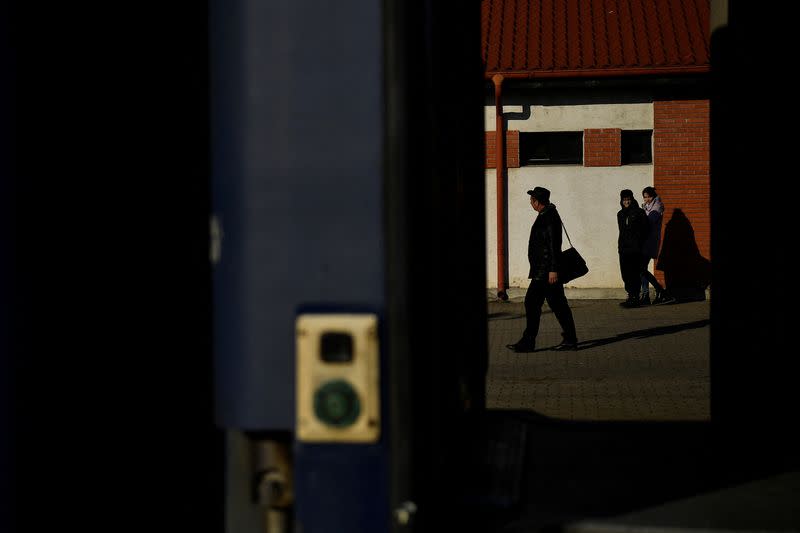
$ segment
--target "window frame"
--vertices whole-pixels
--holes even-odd
[[[620,137],[620,161],[621,165],[643,164],[653,164],[653,129],[637,129],[635,130],[622,130]],[[642,158],[638,157],[639,152],[635,149],[646,144],[636,138],[636,146],[632,147],[632,137],[643,134],[649,134],[646,153],[649,158]],[[637,154],[632,158],[633,153]]]
[[[519,166],[570,165],[578,166],[583,165],[584,157],[583,149],[584,137],[584,131],[562,131],[528,132],[519,131]],[[530,157],[536,150],[533,145],[534,139],[538,138],[539,144],[535,147],[546,150],[545,158],[535,159]]]

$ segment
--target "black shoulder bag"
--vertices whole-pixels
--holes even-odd
[[[565,284],[588,273],[588,268],[586,262],[576,249],[573,247],[567,231],[562,220],[562,226],[567,237],[570,247],[560,252],[558,264],[558,275],[560,283]]]

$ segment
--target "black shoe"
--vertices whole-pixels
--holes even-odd
[[[651,305],[651,301],[650,298],[649,293],[643,293],[640,298],[639,301],[639,305],[642,306],[647,305]]]
[[[632,308],[639,307],[640,303],[638,297],[634,296],[629,296],[628,299],[621,303],[619,304],[623,307],[628,308]]]
[[[668,304],[676,302],[676,298],[667,293],[666,290],[664,290],[657,293],[656,297],[653,302],[653,305],[659,305]]]
[[[577,350],[577,341],[571,342],[573,341],[568,341],[564,340],[559,345],[554,348],[554,350],[559,351],[573,351]]]
[[[509,344],[505,346],[509,349],[516,353],[524,353],[533,352],[535,349],[535,340],[529,340],[524,338],[514,344]]]

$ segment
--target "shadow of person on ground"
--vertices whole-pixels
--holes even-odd
[[[524,312],[520,313],[514,313],[501,312],[497,313],[492,313],[488,314],[488,320],[504,320],[523,319],[527,316]]]
[[[704,327],[710,324],[710,319],[706,319],[685,323],[639,330],[623,333],[610,337],[581,341],[578,344],[578,350],[588,349],[630,339],[643,338],[676,333],[685,330]]]
[[[584,350],[632,339],[641,339],[656,336],[677,333],[684,330],[700,328],[705,327],[710,325],[711,319],[704,319],[686,323],[670,325],[638,330],[622,333],[609,337],[579,341],[577,345],[577,350]],[[537,348],[527,353],[532,353],[548,351],[552,351],[557,345]]]
[[[711,261],[701,256],[695,237],[694,230],[688,218],[680,208],[673,209],[672,218],[666,223],[661,252],[655,268],[664,272],[665,286],[678,301],[701,301],[705,299],[705,291],[711,284]]]

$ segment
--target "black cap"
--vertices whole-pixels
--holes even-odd
[[[622,189],[620,193],[620,199],[627,198],[634,198],[634,195],[631,189]]]
[[[540,202],[545,204],[549,203],[550,193],[548,189],[538,186],[533,189],[527,191],[528,194],[535,198]]]

